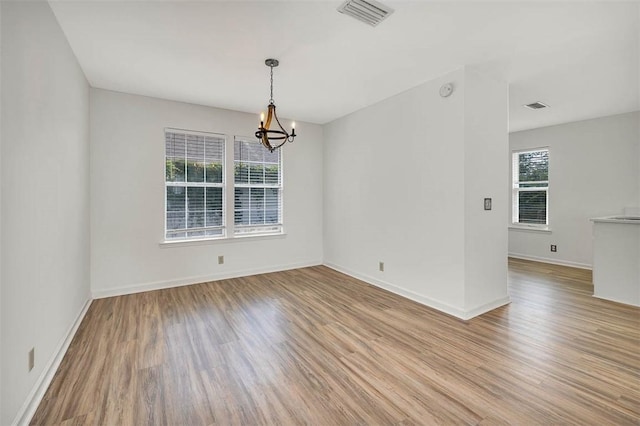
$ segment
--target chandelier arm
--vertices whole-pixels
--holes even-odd
[[[268,106],[268,110],[266,122],[264,126],[265,129],[268,130],[270,129],[271,123],[274,116],[276,116],[276,120],[277,120],[277,116],[275,112],[275,104],[271,104]]]
[[[274,113],[274,116],[277,123],[281,131],[285,132],[287,135],[288,137],[288,134],[281,124],[278,117],[276,113]]]
[[[284,128],[280,122],[278,117],[277,115],[275,103],[268,106],[268,112],[267,121],[264,127],[265,130],[269,131],[272,118],[275,118],[276,122],[278,125],[282,133],[287,139],[291,136]]]
[[[291,135],[286,131],[280,122],[278,117],[276,113],[275,112],[275,105],[274,108],[274,116],[280,128],[286,135],[287,139],[290,138]]]

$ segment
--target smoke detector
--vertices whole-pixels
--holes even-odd
[[[524,107],[534,110],[542,109],[545,108],[549,107],[549,106],[541,102],[535,102],[528,104],[524,105]]]
[[[374,0],[346,0],[337,10],[339,12],[352,17],[374,27],[387,18],[393,13],[393,9]]]

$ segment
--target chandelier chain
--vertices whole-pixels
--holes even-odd
[[[274,104],[273,93],[273,65],[271,65],[270,68],[270,101],[269,99],[270,104]]]

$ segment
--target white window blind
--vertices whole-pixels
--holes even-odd
[[[225,234],[224,177],[225,137],[219,134],[170,129],[165,129],[165,239],[192,239],[221,236]]]
[[[549,225],[548,218],[549,160],[549,149],[544,148],[529,151],[517,152],[512,153],[512,223],[530,226],[545,226]]]
[[[282,232],[282,175],[281,150],[271,152],[263,147],[257,140],[240,138],[236,137],[234,143],[234,233],[238,235],[274,233]]]

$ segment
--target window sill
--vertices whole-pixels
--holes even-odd
[[[193,246],[206,245],[221,243],[223,244],[237,242],[243,242],[253,240],[259,240],[280,239],[285,238],[287,234],[283,232],[283,233],[258,234],[234,236],[232,237],[222,237],[198,239],[178,240],[173,240],[163,241],[158,244],[162,248],[169,248]]]
[[[541,227],[512,224],[507,227],[511,230],[524,231],[524,232],[545,233],[552,233],[552,229],[547,226]]]

